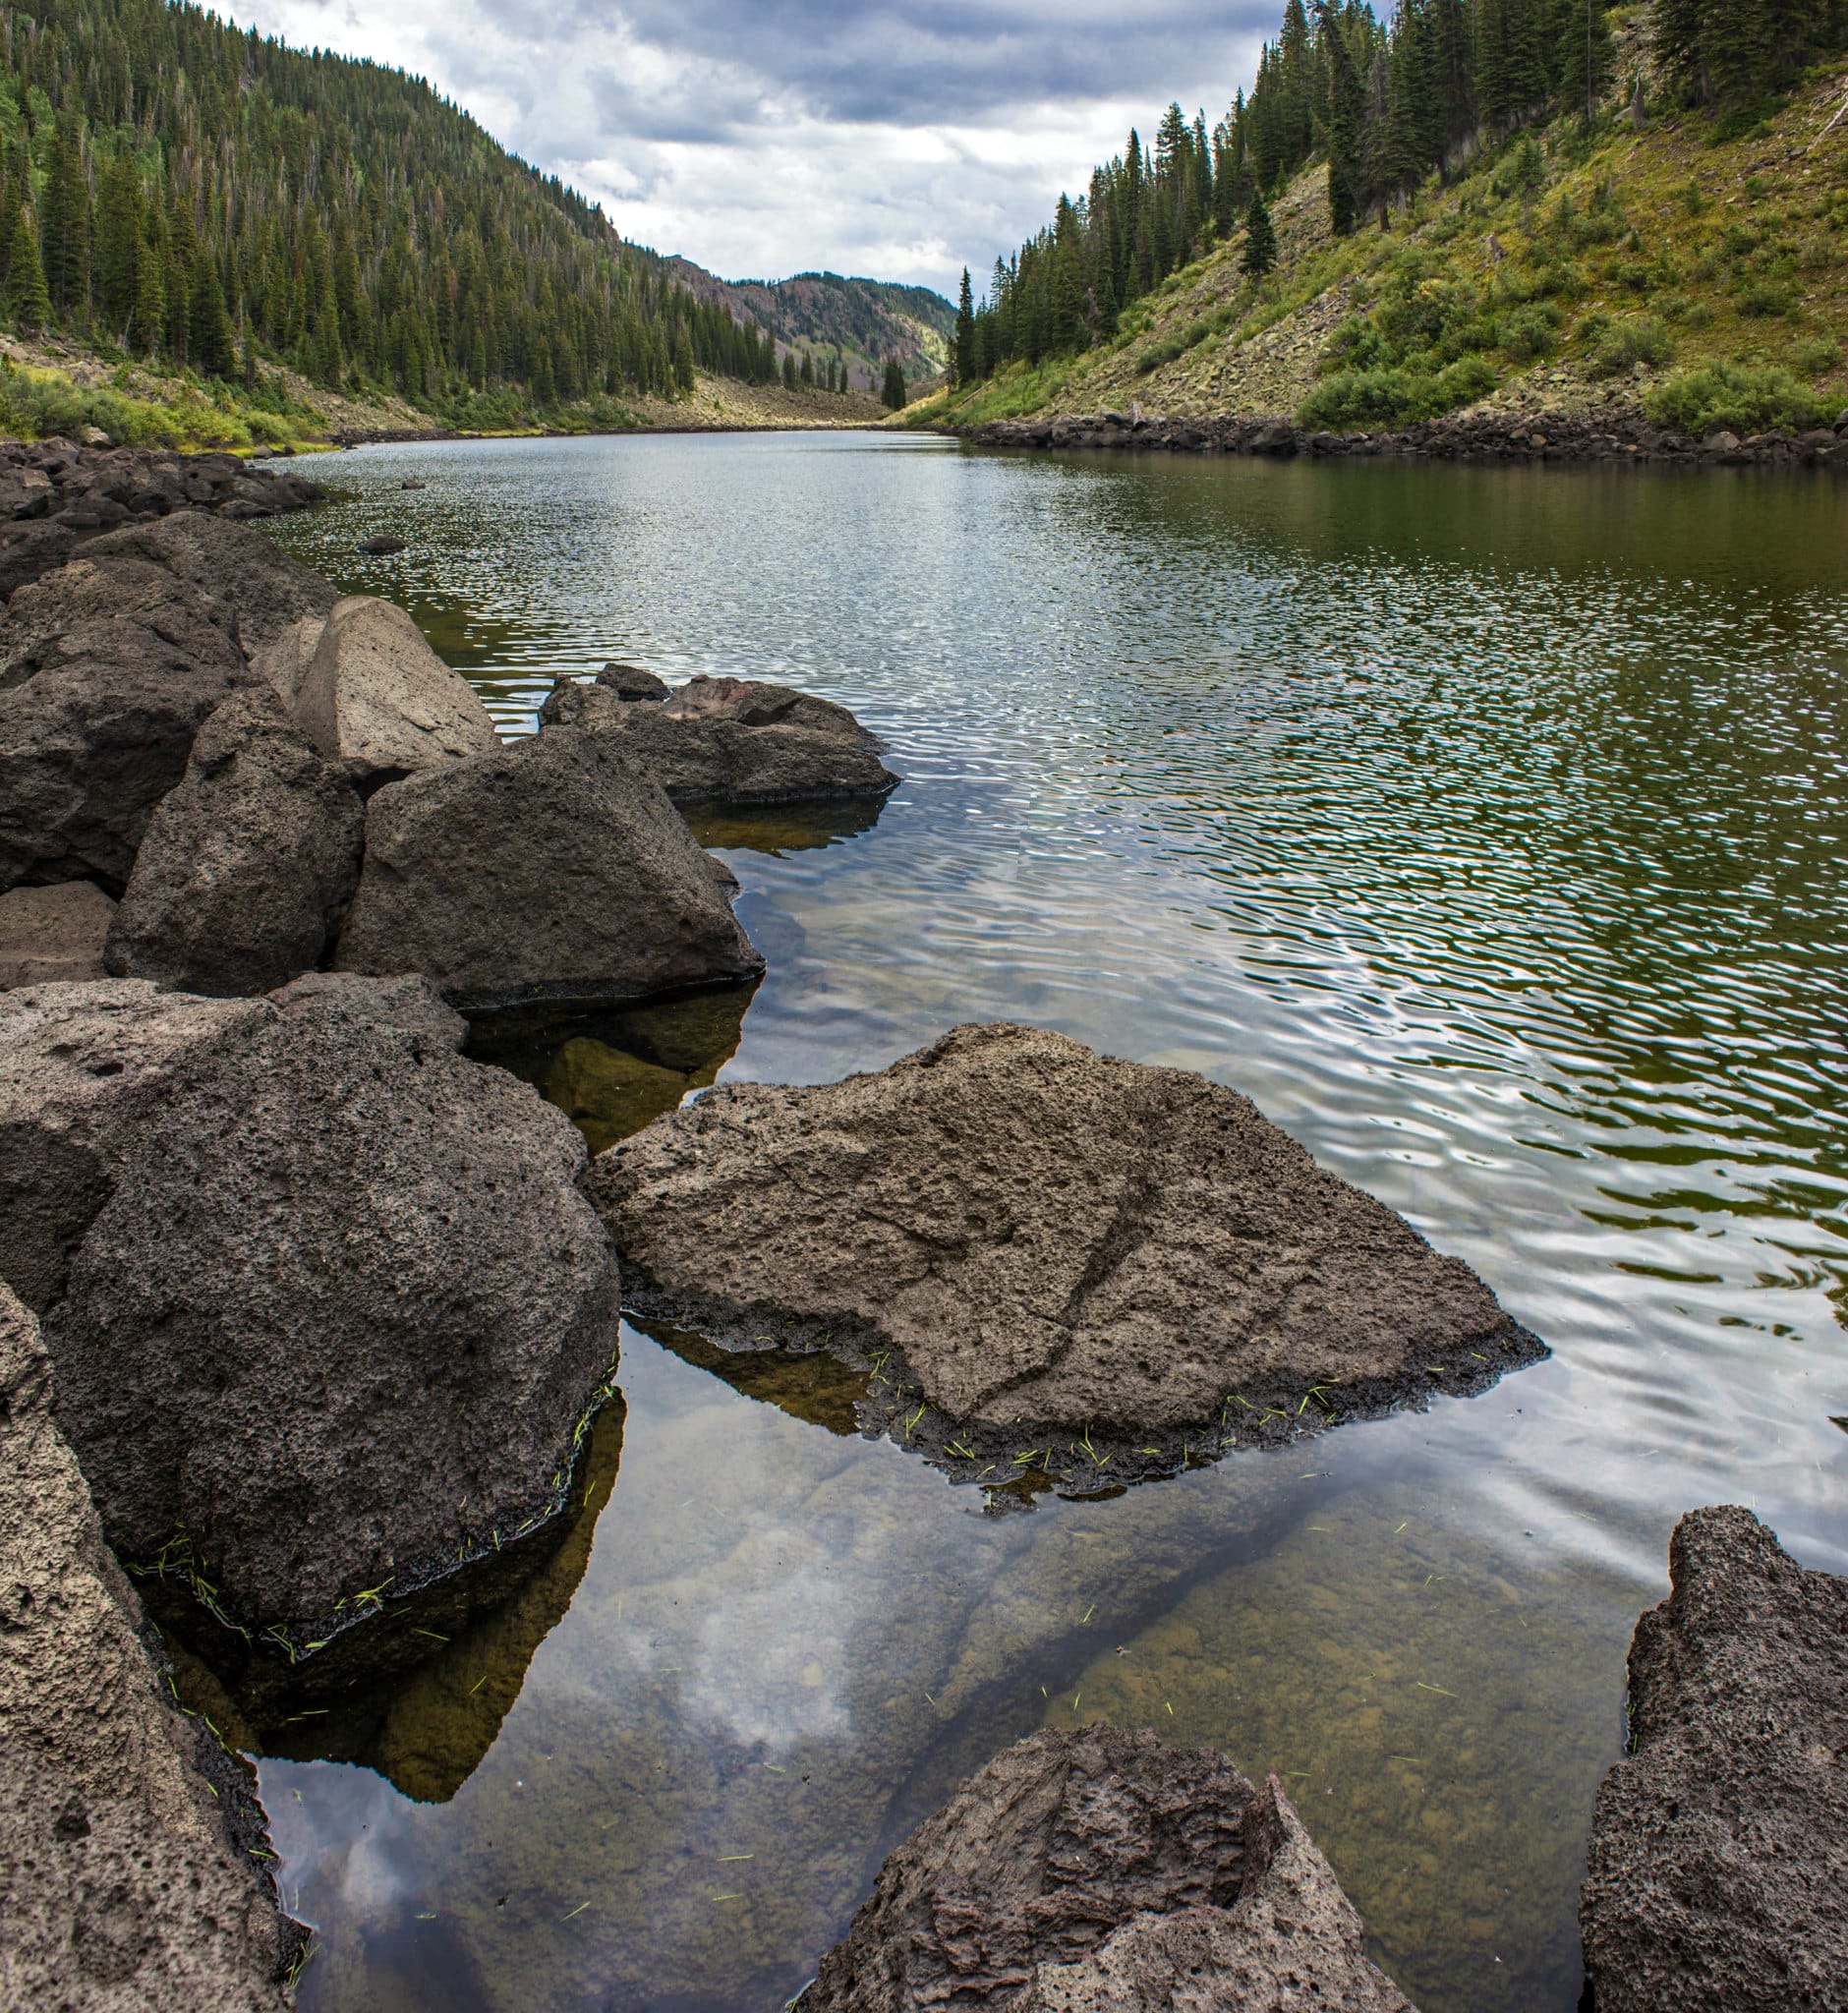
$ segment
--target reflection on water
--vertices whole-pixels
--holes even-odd
[[[858,798],[790,803],[754,809],[693,803],[681,807],[690,827],[702,845],[717,849],[742,849],[777,855],[827,848],[871,831],[877,825],[886,800]]]
[[[341,466],[361,499],[280,525],[290,546],[344,569],[361,524],[411,546],[366,581],[455,615],[453,652],[508,731],[524,731],[554,677],[621,658],[663,673],[769,676],[845,703],[889,743],[904,777],[874,828],[827,845],[730,846],[743,919],[771,965],[741,1026],[696,1058],[578,1027],[522,1067],[610,1138],[736,1043],[722,1077],[819,1081],[887,1063],[964,1019],[1018,1018],[1234,1084],[1324,1160],[1475,1267],[1555,1356],[1481,1397],[1097,1500],[996,1519],[900,1449],[845,1431],[852,1395],[627,1335],[625,1457],[582,1582],[482,1762],[447,1804],[418,1804],[361,1765],[263,1762],[287,1880],[323,1933],[305,2006],[712,2010],[776,2003],[840,1930],[885,1850],[997,1746],[1046,1720],[1100,1711],[1223,1744],[1247,1773],[1278,1766],[1423,2013],[1571,2013],[1578,1990],[1573,1908],[1593,1785],[1620,1739],[1623,1656],[1638,1610],[1660,1596],[1669,1526],[1693,1503],[1750,1503],[1809,1564],[1848,1568],[1844,1474],[1848,1021],[1848,489],[1756,478],[977,455],[945,443],[859,437],[500,443],[366,451]]]

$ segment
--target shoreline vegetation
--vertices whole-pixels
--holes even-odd
[[[1681,8],[1593,5],[1591,93],[1569,48],[1514,89],[1455,0],[1432,0],[1381,23],[1291,1],[1256,85],[1212,135],[1172,106],[1146,148],[1138,135],[1044,231],[996,268],[980,300],[966,284],[951,385],[907,407],[894,424],[929,427],[994,445],[1084,444],[1550,458],[1848,463],[1848,49],[1839,9],[1812,8],[1783,64],[1742,74],[1671,38]],[[1418,35],[1459,37],[1460,58],[1436,91]],[[1514,15],[1554,18],[1539,0],[1510,0]],[[1357,70],[1366,102],[1357,115],[1342,91]]]

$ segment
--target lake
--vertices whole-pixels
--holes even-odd
[[[853,1427],[852,1379],[833,1366],[718,1357],[694,1339],[625,1331],[621,1402],[602,1421],[563,1547],[518,1598],[340,1728],[308,1722],[260,1763],[286,1903],[318,1931],[302,1997],[308,2009],[771,2009],[804,1984],[895,1844],[966,1773],[1032,1727],[1109,1717],[1278,1772],[1422,2013],[1573,2013],[1580,1987],[1575,1898],[1595,1786],[1623,1740],[1624,1657],[1637,1613],[1666,1591],[1666,1538],[1682,1510],[1723,1500],[1752,1506],[1807,1564],[1848,1571],[1848,487],[1753,476],[984,454],[936,438],[804,433],[372,447],[315,467],[342,495],[277,535],[347,587],[402,601],[516,734],[554,679],[606,661],[787,680],[854,708],[904,779],[878,819],[713,823],[770,972],[752,996],[526,1037],[480,1037],[606,1140],[713,1077],[820,1081],[884,1064],[963,1020],[1019,1019],[1235,1085],[1323,1160],[1473,1266],[1553,1353],[1481,1397],[1246,1455],[1105,1501],[970,1490]],[[353,548],[381,531],[409,548],[378,562]]]

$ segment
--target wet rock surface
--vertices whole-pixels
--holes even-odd
[[[1671,1595],[1640,1620],[1629,1655],[1630,1753],[1612,1767],[1598,1792],[1580,1916],[1587,1971],[1598,2013],[1759,2013],[1759,2008],[1838,2008],[1848,1975],[1848,1784],[1840,1760],[1848,1749],[1848,1580],[1800,1567],[1744,1508],[1703,1508],[1681,1519],[1670,1546]]]
[[[764,966],[729,909],[729,871],[700,848],[664,794],[630,764],[607,736],[559,728],[470,762],[454,763],[378,790],[367,806],[366,865],[333,960],[341,968],[365,972],[423,971],[464,1010],[483,1011],[540,1000],[621,1000],[755,977]]]
[[[0,599],[68,558],[73,552],[123,526],[184,511],[217,513],[231,520],[265,518],[306,508],[321,496],[320,488],[307,478],[226,454],[182,455],[174,452],[81,446],[56,438],[33,443],[0,442]]]
[[[575,1185],[584,1146],[568,1122],[507,1074],[463,1061],[449,1031],[414,1024],[398,984],[347,979],[261,1004],[235,1041],[176,1062],[157,1119],[128,1142],[110,1193],[71,1263],[67,1293],[47,1319],[61,1424],[83,1461],[110,1540],[125,1558],[208,1582],[226,1619],[303,1648],[552,1515],[568,1482],[577,1433],[616,1352],[615,1273],[606,1237]]]
[[[116,905],[101,890],[87,882],[72,882],[49,887],[20,887],[0,895],[0,992],[30,984],[85,981],[104,977],[103,943]]]
[[[1153,1734],[1099,1726],[1031,1735],[987,1764],[884,1864],[872,1895],[799,2002],[804,2013],[889,2013],[948,2001],[1006,2013],[1079,2013],[1079,2009],[1329,2009],[1329,2013],[1411,2013],[1407,2000],[1365,1957],[1363,1926],[1273,1776],[1259,1791],[1213,1750],[1164,1748]]]
[[[108,971],[207,995],[250,995],[272,990],[322,961],[358,883],[364,831],[364,808],[343,771],[322,759],[291,721],[278,697],[262,690],[240,693],[215,709],[194,741],[184,778],[155,808],[110,929],[105,952]]]
[[[258,2013],[290,2003],[281,1982],[299,1941],[254,1857],[261,1820],[237,1769],[201,1728],[170,1707],[141,1634],[141,1607],[104,1542],[83,1474],[50,1415],[50,1369],[33,1317],[0,1286],[0,1997],[8,2006],[117,2009],[181,2005],[206,2013]]]
[[[42,1312],[62,1290],[70,1255],[106,1200],[128,1145],[171,1091],[183,1068],[258,1023],[264,1011],[260,1004],[201,999],[159,992],[148,980],[33,985],[0,995],[0,1275],[33,1310]]]
[[[671,689],[664,679],[642,667],[615,661],[606,662],[594,681],[602,689],[613,692],[618,698],[632,702],[664,702],[671,696]]]
[[[1463,1263],[1439,1255],[1396,1214],[1324,1170],[1238,1094],[1190,1073],[1108,1060],[1060,1035],[1003,1024],[962,1028],[882,1072],[821,1087],[723,1085],[597,1159],[588,1184],[624,1259],[626,1300],[637,1312],[732,1347],[829,1348],[877,1371],[889,1429],[964,1479],[1004,1479],[1025,1460],[1068,1484],[1105,1488],[1239,1444],[1471,1390],[1544,1352]]]
[[[879,742],[844,709],[793,689],[752,681],[697,678],[675,691],[664,705],[636,704],[603,685],[561,681],[541,710],[542,725],[579,728],[612,737],[625,755],[677,802],[772,805],[817,800],[880,799],[898,782],[879,758]]]
[[[488,754],[497,746],[491,719],[466,679],[442,662],[405,609],[373,597],[347,597],[333,604],[296,686],[292,709],[308,736],[326,759],[343,763],[363,790],[446,764]]]

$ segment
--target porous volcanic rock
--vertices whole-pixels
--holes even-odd
[[[41,984],[0,994],[0,1275],[29,1307],[42,1312],[62,1290],[70,1255],[105,1201],[128,1143],[173,1086],[177,1068],[253,1026],[266,1011],[260,1003],[207,1000],[162,993],[145,980],[108,980],[90,983]]]
[[[1670,1597],[1639,1620],[1629,1657],[1630,1752],[1611,1768],[1598,1791],[1580,1915],[1586,1966],[1600,2013],[1759,2013],[1773,2008],[1831,2013],[1848,2004],[1848,1580],[1800,1567],[1748,1510],[1718,1506],[1684,1516],[1670,1543]]]
[[[605,664],[594,681],[599,687],[614,693],[620,699],[632,702],[665,702],[671,695],[671,688],[657,675],[642,667],[610,661]]]
[[[1097,1724],[1067,1732],[1041,1731],[1008,1750],[969,1780],[882,1868],[873,1893],[799,2002],[803,2013],[910,2013],[916,2006],[954,2002],[994,2013],[1412,2013],[1407,2001],[1363,1954],[1363,1926],[1273,1776],[1259,1792],[1217,1752],[1164,1748],[1153,1735]]]
[[[722,1085],[598,1158],[590,1186],[622,1254],[629,1302],[641,1312],[731,1346],[828,1347],[882,1366],[908,1445],[934,1456],[967,1450],[963,1473],[1052,1436],[1051,1468],[1108,1485],[1218,1447],[1485,1385],[1542,1352],[1463,1262],[1439,1255],[1398,1215],[1326,1171],[1237,1093],[1191,1073],[1104,1059],[1064,1036],[999,1023],[959,1029],[883,1072],[826,1086]],[[1106,1452],[1101,1435],[1133,1439]]]
[[[471,762],[452,764],[378,790],[367,807],[366,865],[333,960],[340,969],[376,972],[424,971],[465,1011],[547,999],[620,1000],[753,977],[764,965],[729,910],[729,872],[699,847],[664,793],[629,763],[610,737],[559,728]]]
[[[104,976],[103,945],[115,904],[103,891],[87,882],[71,882],[48,887],[20,887],[0,895],[0,992],[30,984],[96,979]]]
[[[85,546],[84,557],[102,564],[128,557],[158,567],[231,609],[237,638],[247,658],[254,658],[304,617],[325,618],[336,602],[336,590],[323,576],[282,551],[271,540],[246,525],[194,509],[109,533]]]
[[[264,676],[293,716],[297,706],[303,682],[325,625],[325,616],[309,615],[292,624],[252,657],[253,667]]]
[[[255,994],[275,988],[322,960],[358,883],[364,833],[364,807],[344,772],[321,758],[290,720],[280,699],[266,689],[236,694],[213,712],[194,741],[185,776],[153,812],[107,938],[108,971],[207,995]]]
[[[497,745],[493,722],[467,680],[440,661],[406,610],[374,597],[348,597],[334,604],[299,682],[294,701],[295,717],[324,757],[344,763],[364,790],[433,768],[489,753]]]
[[[253,1804],[242,1802],[236,1768],[167,1702],[141,1635],[141,1607],[105,1544],[83,1475],[49,1411],[50,1369],[33,1316],[0,1285],[0,2002],[9,2006],[120,2013],[181,2005],[199,2013],[279,2013],[290,2001],[279,1981],[299,1938],[278,1912],[272,1888],[251,1856]],[[244,1820],[234,1837],[226,1812]]]
[[[302,1647],[365,1613],[383,1587],[398,1595],[552,1514],[568,1481],[575,1430],[613,1361],[617,1338],[614,1263],[603,1229],[575,1185],[586,1155],[576,1128],[514,1077],[459,1058],[450,1037],[406,1024],[395,987],[351,978],[263,1004],[256,1026],[191,1064],[125,1153],[110,1195],[72,1260],[66,1294],[47,1318],[60,1424],[81,1458],[111,1543],[130,1561],[153,1560],[183,1528],[233,1622],[285,1632]]]
[[[635,705],[598,685],[561,680],[541,710],[542,728],[569,727],[606,735],[674,801],[768,805],[813,800],[884,797],[898,781],[879,759],[878,744],[842,708],[778,687],[738,685],[738,681],[695,680],[695,685],[733,686],[746,695],[776,695],[755,705],[741,698],[733,708],[711,696],[683,707],[686,686],[664,705]]]
[[[83,560],[15,595],[0,647],[9,663],[0,688],[0,889],[89,878],[114,894],[124,887],[153,806],[180,781],[197,729],[223,699],[258,682],[230,629],[225,610],[200,592],[148,566],[115,567]],[[134,593],[124,612],[109,612],[120,590]]]

